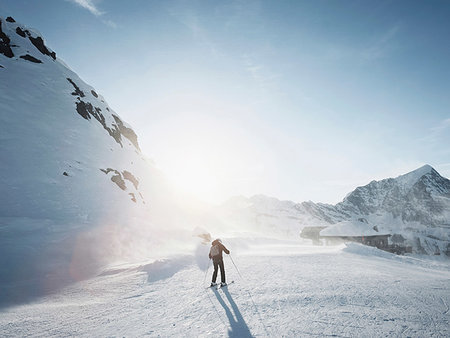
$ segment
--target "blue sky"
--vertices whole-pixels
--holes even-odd
[[[232,195],[250,195],[261,193],[295,201],[309,200],[336,203],[357,186],[366,184],[373,179],[399,176],[428,162],[446,177],[450,176],[450,3],[445,1],[179,1],[0,0],[1,16],[12,16],[21,23],[38,29],[52,48],[88,83],[102,93],[112,108],[134,127],[139,137],[142,149],[181,187],[205,199],[218,202]]]

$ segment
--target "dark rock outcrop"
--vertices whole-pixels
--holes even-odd
[[[134,186],[137,190],[138,188],[139,182],[133,174],[128,171],[125,170],[122,172],[124,179],[128,180],[133,183]]]
[[[124,181],[120,172],[116,170],[114,170],[115,173],[116,174],[111,177],[111,181],[112,181],[118,185],[122,190],[126,190],[126,186],[125,181]]]
[[[42,63],[42,61],[28,54],[25,55],[20,56],[20,58],[21,58],[34,63]]]
[[[137,191],[139,182],[134,175],[130,172],[126,170],[125,170],[121,172],[112,168],[107,168],[105,169],[100,169],[101,171],[107,175],[110,173],[114,173],[111,177],[111,181],[113,181],[118,187],[124,191],[128,190],[127,189],[127,186],[125,180],[131,181]],[[128,193],[129,196],[131,196],[131,200],[135,203],[137,203],[136,193]],[[145,204],[144,198],[143,197],[141,193],[139,191],[139,195],[143,204]]]
[[[112,124],[112,127],[109,127],[106,123],[106,119],[102,113],[101,108],[93,106],[90,102],[86,102],[82,100],[78,97],[79,101],[76,102],[76,110],[84,119],[89,120],[93,117],[98,121],[109,134],[118,143],[123,147],[122,140],[122,135],[130,140],[137,149],[140,150],[137,141],[137,136],[132,129],[127,127],[123,125],[122,121],[117,116],[113,115],[116,124]],[[68,79],[74,86],[77,90],[71,95],[76,95],[77,91],[81,92],[74,82],[68,78]]]
[[[89,114],[93,114],[93,111],[92,106],[89,102],[87,105],[84,101],[80,101],[76,103],[76,109],[79,115],[81,115],[84,119],[88,120],[91,119],[91,115]]]
[[[72,95],[77,96],[83,97],[85,96],[84,92],[80,90],[80,89],[72,79],[68,78],[66,79],[72,84],[75,89],[75,91],[71,93]]]
[[[16,33],[20,36],[24,38],[26,38],[27,34],[29,34],[29,32],[28,31],[24,31],[19,27],[16,28]]]
[[[130,140],[135,147],[140,151],[139,145],[137,140],[137,136],[133,130],[132,129],[125,126],[119,117],[113,114],[112,116],[117,124],[120,133]]]
[[[122,135],[131,141],[132,144],[140,151],[139,144],[138,146],[137,136],[133,130],[125,126],[122,121],[119,117],[113,114],[114,122],[110,127],[106,124],[106,120],[99,107],[95,107],[89,102],[81,100],[81,97],[85,97],[84,93],[71,78],[66,78],[72,85],[74,87],[75,91],[70,94],[77,96],[79,101],[76,102],[76,110],[84,119],[88,120],[94,117],[97,121],[101,123],[103,127],[109,134],[118,143],[123,147],[122,140]],[[95,91],[91,90],[92,95],[98,98],[98,95]],[[109,113],[109,109],[107,106],[106,109]]]
[[[46,47],[42,38],[40,37],[33,37],[30,35],[29,34],[29,39],[31,42],[42,54],[47,55],[51,57],[55,60],[56,58],[56,53],[54,52],[50,52],[50,50]]]
[[[10,16],[9,15],[6,19],[7,22],[13,23],[17,22]]]
[[[92,116],[98,121],[109,134],[110,136],[114,138],[116,142],[123,146],[120,132],[116,125],[113,129],[107,126],[106,121],[104,116],[101,112],[101,109],[93,106],[90,102],[86,102],[81,100],[76,103],[76,110],[81,116],[87,120],[90,120]]]
[[[99,169],[106,174],[107,174],[112,171],[114,171],[114,169],[110,168],[106,168],[108,169]]]
[[[16,33],[20,36],[24,38],[28,37],[31,43],[44,55],[50,56],[53,60],[56,60],[56,53],[52,51],[51,51],[46,47],[42,38],[38,36],[39,37],[33,37],[29,31],[27,30],[23,30],[19,27],[16,28]],[[1,20],[0,23],[0,38],[2,37],[1,26]],[[8,19],[5,21],[12,22],[16,22],[14,21],[8,21]],[[9,37],[8,39],[8,46],[9,44]],[[0,45],[0,49],[1,51],[1,47]],[[10,18],[13,20],[15,19]]]
[[[2,22],[0,19],[0,54],[2,54],[9,58],[12,58],[14,55],[11,48],[10,43],[11,42],[9,37],[3,32],[2,27]]]
[[[122,174],[117,170],[110,168],[106,168],[108,169],[99,169],[103,172],[108,175],[111,171],[112,172],[115,174],[111,177],[111,181],[112,181],[118,185],[122,190],[126,190],[127,189],[126,184],[122,177]]]

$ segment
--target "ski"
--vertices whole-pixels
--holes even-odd
[[[222,285],[219,283],[215,285],[211,286],[207,286],[206,289],[213,289],[218,290],[224,287],[228,287],[227,286],[234,283],[234,280],[228,283],[224,286],[220,286]]]
[[[223,286],[222,287],[219,283],[217,286],[217,290],[221,289],[228,286],[229,285],[234,283],[234,280],[230,282]]]

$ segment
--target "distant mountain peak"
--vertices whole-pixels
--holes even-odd
[[[411,188],[415,183],[416,183],[425,175],[432,173],[436,174],[440,176],[436,170],[431,166],[427,164],[419,168],[403,175],[398,176],[395,180],[400,184],[404,186],[407,189]]]
[[[431,165],[427,164],[424,165],[406,174],[400,176],[410,175],[415,174],[413,175],[417,175],[420,177],[435,170]]]

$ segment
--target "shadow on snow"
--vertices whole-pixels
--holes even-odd
[[[220,290],[225,294],[227,299],[231,306],[232,312],[220,294],[219,290],[214,290],[215,295],[220,304],[223,308],[229,321],[231,328],[228,332],[229,337],[253,337],[238,307],[226,287]]]
[[[147,273],[149,283],[155,282],[157,281],[166,279],[171,277],[179,271],[185,268],[193,262],[193,256],[182,256],[177,258],[171,259],[159,260],[149,264],[140,267],[139,270]]]

